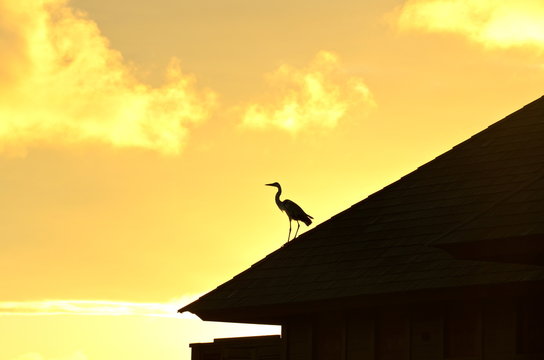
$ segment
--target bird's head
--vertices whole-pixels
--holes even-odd
[[[280,188],[280,184],[277,182],[273,182],[275,183],[264,184],[267,186],[271,186],[275,187]]]

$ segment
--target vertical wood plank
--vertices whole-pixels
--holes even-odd
[[[375,355],[374,350],[374,345],[375,341],[374,336],[374,319],[369,316],[349,314],[346,324],[346,360],[374,360]]]
[[[433,314],[417,313],[413,317],[411,323],[411,350],[411,360],[439,360],[443,359],[443,341],[444,337],[443,330],[444,323],[441,315],[437,313]]]
[[[286,330],[288,343],[287,348],[288,360],[312,360],[313,352],[313,344],[312,340],[313,336],[313,327],[311,322],[307,320],[294,320],[289,322]]]

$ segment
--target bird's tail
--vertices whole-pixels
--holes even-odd
[[[313,217],[309,215],[306,214],[307,217],[306,218],[302,220],[308,227],[312,222]]]

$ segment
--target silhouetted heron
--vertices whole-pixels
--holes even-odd
[[[277,192],[275,198],[276,203],[280,210],[285,212],[289,219],[290,229],[289,227],[288,241],[289,243],[291,231],[291,223],[293,220],[297,222],[297,229],[295,235],[293,239],[297,236],[300,225],[299,221],[304,222],[308,227],[312,222],[313,217],[305,213],[301,207],[294,202],[287,199],[283,201],[280,200],[280,196],[282,192],[281,185],[277,182],[273,182],[275,183],[265,184],[268,186],[272,186],[277,188]]]

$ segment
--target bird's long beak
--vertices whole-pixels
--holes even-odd
[[[274,186],[274,184],[272,183],[268,184],[264,184],[267,186]]]

